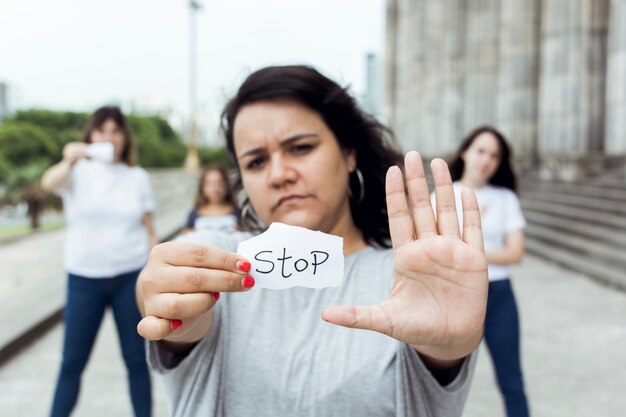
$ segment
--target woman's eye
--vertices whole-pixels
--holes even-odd
[[[304,154],[310,151],[313,147],[313,145],[307,144],[298,144],[300,145],[295,145],[290,148],[292,149],[290,149],[292,153],[297,155],[302,154]]]
[[[252,170],[258,168],[263,164],[264,160],[265,159],[261,157],[257,157],[246,164],[246,168]]]

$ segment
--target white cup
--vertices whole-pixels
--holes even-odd
[[[102,142],[100,143],[94,143],[87,146],[86,153],[87,156],[92,159],[107,163],[113,162],[114,154],[114,145],[109,142]]]

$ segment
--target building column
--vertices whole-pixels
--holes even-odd
[[[440,96],[439,137],[434,139],[438,147],[439,154],[436,156],[442,156],[446,153],[454,152],[465,134],[463,122],[464,118],[465,72],[466,46],[465,42],[466,26],[466,1],[452,0],[441,0],[435,3],[441,3],[445,14],[443,25],[440,29],[441,33],[441,52],[440,56],[441,62],[438,69],[441,73],[441,80],[436,92]]]
[[[544,0],[542,5],[540,91],[539,112],[539,148],[542,160],[561,176],[566,179],[578,178],[588,172],[587,161],[601,153],[604,147],[604,120],[607,24],[608,16],[608,0]]]
[[[515,157],[531,163],[536,161],[537,149],[537,125],[538,103],[540,13],[540,0],[502,0],[500,14],[499,72],[497,94],[497,121],[496,126],[505,136],[509,141],[514,151]]]
[[[398,0],[387,0],[386,4],[385,41],[384,71],[385,75],[384,98],[383,118],[387,125],[394,129],[397,127],[396,116],[396,94],[397,72],[399,71],[397,46],[398,38]]]
[[[606,95],[605,150],[608,155],[626,156],[626,150],[626,0],[611,0],[610,5],[609,39],[608,44],[608,72],[606,86]]]
[[[465,59],[466,67],[465,82],[463,130],[465,134],[479,125],[496,123],[496,107],[498,76],[499,52],[499,45],[498,38],[499,34],[500,0],[468,0],[466,15],[466,34]]]
[[[423,125],[423,116],[421,88],[423,73],[423,63],[428,47],[425,43],[424,28],[424,14],[425,5],[430,0],[394,0],[396,11],[395,29],[390,29],[395,32],[395,74],[393,78],[392,103],[390,107],[392,118],[392,126],[403,150],[420,149],[422,145],[418,137],[419,128]],[[387,71],[391,70],[388,64]]]

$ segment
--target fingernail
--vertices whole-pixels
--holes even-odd
[[[254,286],[255,285],[255,281],[253,277],[251,276],[246,276],[243,280],[243,286],[247,288],[250,288]]]
[[[182,326],[182,320],[177,319],[170,321],[170,326],[172,330],[174,330]]]
[[[236,267],[240,270],[244,272],[249,272],[251,268],[251,264],[250,263],[246,261],[238,260],[236,264]]]
[[[214,302],[217,302],[218,301],[220,297],[220,293],[218,292],[214,292],[212,293],[214,300]]]

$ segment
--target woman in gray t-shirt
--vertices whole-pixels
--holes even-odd
[[[246,197],[242,208],[243,222],[255,230],[277,221],[343,237],[345,260],[344,285],[320,290],[296,288],[282,291],[254,288],[254,280],[248,273],[255,265],[234,252],[238,242],[251,236],[245,233],[198,232],[156,247],[139,279],[136,296],[144,317],[137,329],[150,342],[149,362],[163,377],[174,416],[330,416],[460,416],[471,376],[473,352],[481,341],[487,294],[487,266],[483,250],[478,206],[472,191],[463,190],[464,226],[460,235],[449,171],[441,159],[431,162],[437,201],[437,221],[432,210],[421,158],[416,151],[405,156],[405,174],[398,168],[399,154],[391,148],[388,130],[360,110],[345,89],[308,66],[266,67],[250,75],[223,111],[223,129]],[[409,207],[403,181],[407,180]]]

